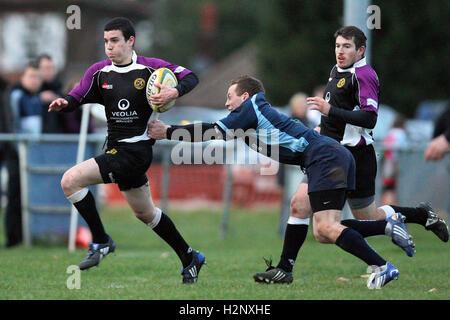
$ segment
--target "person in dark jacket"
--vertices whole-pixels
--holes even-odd
[[[7,204],[5,214],[6,247],[10,248],[19,244],[22,242],[21,200],[20,195],[20,181],[19,162],[17,150],[14,144],[10,142],[0,142],[0,168],[4,165],[6,166],[8,173],[7,198]],[[13,122],[13,117],[8,100],[9,96],[8,83],[0,78],[0,133],[14,133]]]

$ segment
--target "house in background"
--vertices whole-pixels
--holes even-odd
[[[210,66],[207,70],[198,75],[200,82],[193,91],[177,100],[176,105],[193,106],[198,106],[217,109],[221,109],[225,108],[225,104],[226,94],[231,81],[241,75],[249,75],[260,78],[256,63],[257,50],[255,44],[251,43],[233,52],[223,60]]]
[[[126,16],[134,22],[137,35],[136,49],[139,54],[145,55],[152,51],[152,18],[156,14],[155,1],[115,0],[101,1],[79,0],[0,0],[0,76],[11,84],[18,80],[23,69],[29,61],[44,53],[51,55],[64,82],[70,83],[80,79],[87,68],[95,61],[105,59],[103,39],[103,26],[110,18],[118,16]],[[222,61],[216,62],[210,58],[210,64],[199,73],[200,83],[193,91],[177,100],[176,106],[193,106],[220,109],[224,108],[225,97],[230,81],[240,75],[246,74],[258,77],[256,62],[256,46],[250,43],[233,52]],[[80,9],[80,28],[73,28],[73,22],[74,6]],[[206,35],[203,40],[205,45],[199,47],[199,54],[209,54],[203,49],[208,47],[209,39]],[[209,27],[202,27],[203,33],[208,34]],[[194,66],[185,66],[191,70]]]
[[[141,2],[130,0],[116,0],[100,1],[78,0],[0,0],[0,73],[9,83],[17,80],[25,65],[32,59],[43,53],[51,55],[55,62],[59,72],[64,73],[64,78],[69,79],[74,76],[79,76],[95,60],[105,59],[103,41],[99,41],[103,35],[103,27],[106,21],[115,16],[125,16],[129,18],[135,23],[136,31],[141,37],[150,39],[152,9],[153,1]],[[139,51],[149,50],[150,41],[141,41],[136,44]],[[79,28],[74,27],[73,18],[79,8],[80,20]]]

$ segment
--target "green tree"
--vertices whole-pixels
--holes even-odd
[[[259,55],[259,66],[263,73],[263,79],[269,99],[274,105],[286,105],[291,95],[298,91],[311,92],[315,86],[326,84],[330,70],[334,64],[334,41],[333,34],[340,25],[343,7],[341,1],[307,1],[281,0],[271,2],[270,14],[261,16],[260,25],[261,31],[258,39]]]
[[[330,70],[335,63],[333,33],[343,25],[343,0],[318,1],[282,0],[203,0],[156,0],[154,6],[157,10],[153,21],[155,28],[153,49],[151,54],[191,67],[206,48],[200,25],[201,7],[208,3],[214,4],[217,11],[217,28],[214,37],[207,42],[213,61],[218,61],[248,42],[255,41],[258,49],[258,64],[269,100],[275,105],[285,105],[293,93],[300,91],[311,93],[315,86],[326,84]],[[450,49],[450,2],[446,0],[428,1],[424,0],[404,1],[372,0],[372,4],[378,5],[381,10],[381,29],[372,30],[372,42],[371,63],[379,77],[381,86],[381,102],[389,105],[408,116],[412,116],[420,101],[432,99],[448,99],[450,65],[447,60]]]
[[[371,63],[379,77],[381,89],[381,102],[391,106],[407,116],[413,116],[418,104],[424,100],[435,100],[448,99],[450,66],[448,59],[450,48],[450,2],[445,0],[428,1],[418,0],[405,2],[401,1],[375,0],[371,2],[381,8],[381,29],[372,30],[372,42]],[[261,35],[259,41],[260,67],[264,74],[263,78],[269,96],[275,104],[285,104],[292,93],[299,90],[310,92],[316,84],[325,84],[329,72],[335,61],[333,47],[333,32],[343,25],[343,1],[309,1],[281,0],[272,3],[271,15],[261,17]]]
[[[265,8],[263,4],[272,1],[245,0],[247,1],[231,0],[224,1],[216,0],[157,0],[155,7],[157,11],[154,16],[153,21],[155,27],[154,42],[152,54],[163,57],[168,60],[183,64],[192,68],[196,60],[204,54],[208,54],[214,63],[219,61],[252,39],[258,32],[258,22],[260,18],[259,12]],[[210,4],[216,9],[215,22],[215,28],[210,36],[205,35],[202,25],[202,7]]]
[[[445,0],[437,0],[431,1],[419,0],[406,2],[398,1],[376,0],[372,2],[381,8],[381,29],[372,31],[372,64],[379,77],[381,86],[381,102],[389,105],[408,116],[413,116],[417,106],[422,100],[432,100],[449,99],[449,79],[450,69],[448,61],[450,50],[450,26],[449,22],[450,14],[450,2]]]

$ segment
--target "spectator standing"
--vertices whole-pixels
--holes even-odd
[[[22,230],[21,209],[20,186],[19,166],[18,155],[15,145],[10,142],[0,142],[0,168],[4,165],[7,169],[8,174],[7,195],[7,205],[5,211],[5,221],[6,247],[10,248],[19,244],[22,242]],[[9,100],[9,92],[7,82],[0,78],[0,133],[13,133],[13,117],[8,100]]]
[[[405,120],[402,116],[398,116],[392,127],[387,134],[383,141],[383,146],[384,150],[382,170],[382,189],[381,204],[386,205],[390,204],[397,205],[397,191],[396,193],[398,169],[397,164],[398,160],[397,149],[404,148],[408,145],[408,138],[404,128]]]
[[[27,133],[40,134],[42,131],[42,111],[43,105],[39,93],[42,83],[41,77],[37,63],[31,62],[26,66],[19,83],[14,86],[10,94],[10,104],[14,117],[14,132],[19,133]]]
[[[42,133],[62,133],[63,131],[62,118],[60,114],[47,112],[49,104],[54,100],[62,96],[62,82],[57,77],[55,64],[50,55],[44,54],[37,57],[37,63],[42,80],[42,84],[39,95],[43,105],[41,112],[42,112]]]
[[[298,92],[293,95],[290,100],[289,105],[291,113],[291,117],[294,119],[298,119],[299,120],[308,127],[310,128],[314,128],[314,123],[309,119],[308,115],[309,109],[308,110],[307,96],[306,94],[302,92]]]
[[[442,159],[447,151],[450,150],[450,106],[447,106],[444,112],[440,115],[436,121],[433,135],[433,139],[428,145],[426,149],[424,154],[424,158],[425,162],[430,161],[428,160],[435,161]]]

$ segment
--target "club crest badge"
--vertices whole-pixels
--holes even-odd
[[[138,78],[134,81],[134,85],[136,89],[140,90],[144,88],[146,84],[145,80],[142,78]]]

